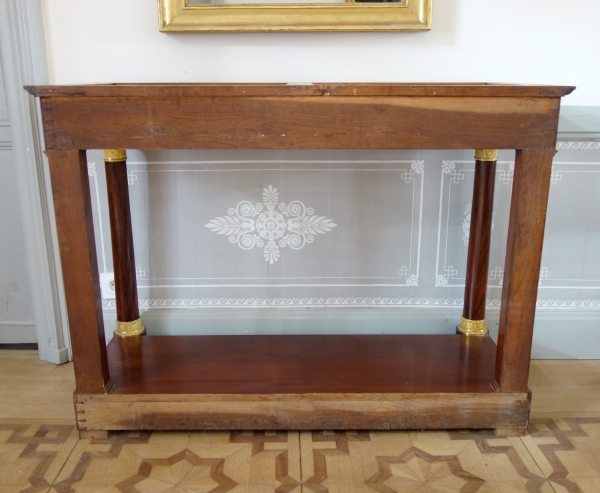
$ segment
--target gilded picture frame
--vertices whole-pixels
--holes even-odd
[[[432,0],[403,0],[390,2],[386,1],[381,2],[348,0],[344,3],[314,3],[278,4],[272,3],[258,4],[254,3],[242,4],[243,0],[238,4],[204,4],[190,3],[190,0],[158,0],[159,28],[161,32],[172,33],[215,32],[317,31],[422,31],[431,30]]]

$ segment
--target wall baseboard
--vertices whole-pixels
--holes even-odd
[[[12,322],[0,322],[0,344],[34,343],[38,343],[35,324],[33,322],[29,323],[25,322]]]
[[[461,308],[362,308],[333,307],[329,308],[279,309],[247,308],[157,309],[148,309],[141,317],[149,335],[248,335],[305,334],[415,334],[453,334],[460,320]],[[600,310],[563,310],[541,309],[537,311],[532,353],[533,359],[600,359]],[[114,309],[104,309],[104,319],[107,338],[111,339],[115,327],[116,313]],[[499,309],[488,309],[488,327],[493,340],[497,339]]]

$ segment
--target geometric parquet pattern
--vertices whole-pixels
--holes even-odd
[[[532,418],[527,436],[519,438],[498,438],[490,431],[370,431],[256,432],[118,432],[105,439],[79,440],[74,425],[65,423],[26,423],[20,420],[0,420],[0,493],[193,493],[448,493],[453,492],[472,493],[563,492],[600,493],[600,413],[586,416],[556,415]]]
[[[125,432],[112,434],[106,439],[79,439],[74,424],[72,393],[74,386],[72,367],[65,365],[56,367],[40,362],[36,353],[14,352],[0,353],[0,493],[296,493],[514,493],[531,492],[554,493],[600,493],[600,361],[533,361],[530,379],[533,395],[533,410],[527,435],[519,438],[498,438],[490,431],[410,431],[149,432]]]

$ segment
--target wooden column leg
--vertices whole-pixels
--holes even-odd
[[[473,193],[468,251],[463,315],[457,332],[468,335],[484,335],[488,333],[485,316],[488,274],[491,236],[497,149],[482,149],[475,152],[475,175]]]
[[[104,150],[110,221],[116,298],[117,318],[117,326],[115,332],[116,336],[125,337],[142,335],[145,331],[139,313],[133,240],[130,209],[126,160],[126,154],[124,149]]]
[[[109,374],[106,350],[99,280],[90,197],[88,172],[85,151],[71,150],[67,151],[47,151],[50,171],[60,253],[66,298],[77,393],[104,393],[109,388]]]
[[[500,392],[528,392],[528,379],[534,320],[544,231],[552,162],[555,150],[525,150],[517,150],[516,155],[510,212],[510,216],[502,294],[495,376]]]

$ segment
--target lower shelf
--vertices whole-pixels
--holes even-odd
[[[182,429],[415,429],[494,428],[509,434],[525,429],[530,407],[530,394],[495,392],[493,379],[496,347],[489,337],[470,337],[455,335],[345,335],[339,336],[224,336],[114,338],[108,346],[109,368],[113,384],[108,394],[74,394],[79,430],[92,433],[97,430]]]
[[[470,337],[459,335],[291,335],[285,336],[152,336],[122,339],[115,336],[108,346],[110,376],[113,383],[111,394],[261,394],[348,393],[459,393],[463,392],[492,393],[496,350],[496,344],[488,337]]]

